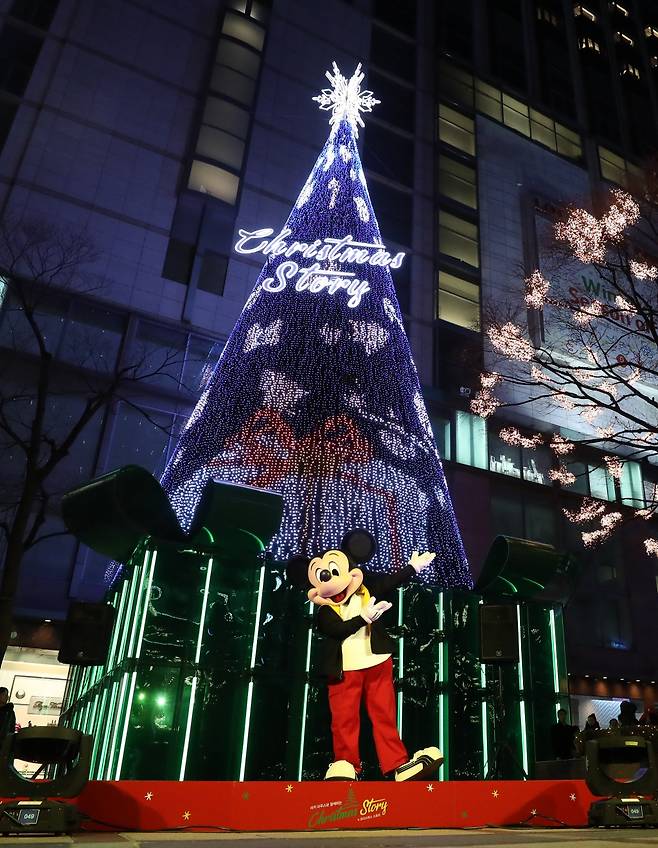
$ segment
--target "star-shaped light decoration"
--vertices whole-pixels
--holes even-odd
[[[493,789],[491,794],[493,798],[497,799],[499,795],[499,793],[497,789]]]
[[[530,813],[532,817],[537,815],[537,811],[536,809],[532,809]]]
[[[185,810],[182,815],[183,819],[187,821],[190,819],[191,815],[190,811],[189,810]]]
[[[575,793],[571,793],[569,797],[572,802],[575,802],[576,800],[576,795]]]
[[[294,787],[290,784],[289,783],[286,787],[286,791],[287,793],[291,793],[292,792]]]
[[[330,125],[335,132],[342,121],[346,120],[351,124],[355,137],[358,137],[358,126],[365,127],[360,112],[371,112],[373,107],[381,102],[373,97],[373,92],[368,90],[361,91],[361,84],[365,75],[361,70],[361,63],[359,63],[352,77],[348,79],[342,75],[336,63],[332,62],[333,74],[328,70],[325,75],[333,87],[322,90],[321,94],[312,99],[318,103],[321,110],[331,111]]]
[[[434,791],[434,787],[431,783],[426,786],[428,792],[432,792]]]
[[[150,801],[151,801],[153,797],[153,793],[149,791],[145,795],[145,800]]]

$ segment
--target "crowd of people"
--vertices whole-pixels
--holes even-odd
[[[583,754],[585,742],[598,736],[604,731],[611,733],[620,732],[629,727],[641,726],[658,728],[658,711],[654,708],[646,709],[640,718],[637,717],[638,707],[631,701],[623,701],[620,705],[619,717],[610,719],[607,727],[602,728],[594,712],[589,714],[581,731],[577,725],[572,725],[567,722],[567,711],[563,709],[558,710],[556,723],[551,727],[551,738],[554,757],[558,759],[569,759]]]

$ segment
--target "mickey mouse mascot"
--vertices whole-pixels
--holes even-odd
[[[325,637],[324,671],[329,681],[329,703],[331,712],[334,758],[325,775],[325,780],[355,780],[361,769],[359,749],[360,707],[363,698],[372,723],[373,735],[380,767],[384,775],[394,774],[395,780],[421,779],[439,767],[443,761],[442,753],[435,746],[420,750],[410,759],[397,731],[392,656],[396,645],[378,620],[392,605],[389,601],[376,599],[403,585],[434,560],[435,554],[414,552],[407,566],[392,575],[377,575],[365,573],[355,565],[369,561],[376,551],[375,540],[366,530],[352,530],[344,538],[339,549],[331,549],[311,559],[296,557],[288,564],[288,574],[298,584],[305,568],[310,600],[319,607],[316,619],[317,630]]]

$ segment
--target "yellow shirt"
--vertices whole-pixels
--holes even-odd
[[[371,647],[370,632],[370,625],[365,625],[355,633],[342,641],[343,671],[369,668],[385,662],[392,654],[373,654]],[[353,594],[346,604],[340,604],[339,613],[343,620],[348,620],[360,615],[364,605],[368,602],[370,595],[364,587]]]

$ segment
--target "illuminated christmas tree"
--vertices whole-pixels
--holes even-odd
[[[414,549],[438,552],[434,567],[423,572],[423,580],[443,586],[471,586],[471,578],[393,284],[390,270],[400,267],[405,255],[386,251],[370,199],[356,142],[362,114],[378,103],[369,91],[362,91],[360,66],[348,81],[335,66],[327,76],[332,86],[314,99],[331,114],[331,133],[282,230],[240,230],[237,252],[265,255],[266,261],[214,371],[185,428],[162,481],[182,524],[189,527],[205,483],[212,478],[274,490],[285,497],[284,520],[272,546],[272,555],[281,561],[298,552],[309,555],[337,544],[348,529],[364,526],[375,535],[380,550],[369,567],[388,572],[403,566]]]

